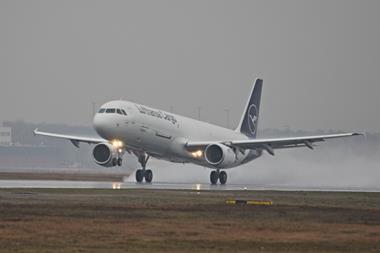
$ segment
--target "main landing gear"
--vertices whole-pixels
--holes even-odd
[[[219,180],[222,185],[226,184],[227,180],[227,173],[224,171],[215,170],[210,173],[210,181],[213,185],[217,184],[218,180]]]
[[[149,157],[148,155],[144,153],[138,157],[139,161],[140,165],[141,163],[142,169],[137,170],[135,175],[136,177],[136,182],[141,183],[145,177],[145,182],[150,183],[152,182],[153,177],[153,173],[151,169],[146,170],[146,165],[149,159]]]

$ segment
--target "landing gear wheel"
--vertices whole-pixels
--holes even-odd
[[[212,171],[210,174],[210,180],[211,184],[215,185],[215,183],[216,185],[219,177],[219,173],[216,171]]]
[[[142,182],[144,177],[144,173],[143,170],[139,169],[136,171],[135,177],[136,175],[136,180],[139,184],[140,183]]]
[[[147,183],[149,183],[152,181],[153,177],[153,172],[150,170],[146,170],[146,165],[150,157],[150,156],[145,153],[146,152],[141,152],[139,153],[134,153],[138,156],[138,160],[141,165],[142,169],[138,169],[136,172],[136,181],[140,183],[141,182],[142,182],[144,178]]]
[[[149,169],[145,171],[145,175],[143,176],[145,176],[145,180],[147,183],[151,183],[153,178],[153,174],[152,170]]]
[[[113,158],[112,161],[112,166],[116,166],[117,164],[117,158]]]
[[[221,171],[219,174],[219,178],[220,184],[224,185],[225,183],[226,185],[227,179],[227,173],[225,171]]]
[[[117,159],[117,164],[118,166],[122,166],[122,158],[121,157]]]

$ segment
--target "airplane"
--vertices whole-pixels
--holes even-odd
[[[135,178],[138,183],[144,182],[151,183],[153,178],[153,173],[151,169],[147,169],[146,166],[150,157],[161,159],[176,163],[191,163],[210,168],[210,183],[214,185],[218,183],[226,185],[227,179],[226,170],[248,163],[262,156],[264,151],[273,156],[276,149],[304,147],[314,149],[314,143],[324,141],[328,139],[362,135],[358,133],[344,133],[327,135],[261,139],[256,137],[258,129],[260,103],[263,84],[263,79],[256,79],[248,99],[239,124],[235,130],[225,128],[215,125],[143,105],[127,101],[111,101],[103,104],[93,118],[93,126],[100,137],[93,138],[45,132],[34,129],[35,135],[52,137],[69,140],[78,148],[81,142],[95,145],[92,151],[94,162],[104,167],[122,166],[122,156],[127,152],[136,156],[141,166],[135,173]]]

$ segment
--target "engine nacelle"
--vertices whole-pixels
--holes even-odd
[[[115,159],[118,157],[117,149],[111,144],[107,143],[100,143],[95,146],[92,153],[93,155],[94,161],[98,164],[105,167],[110,167],[114,166],[113,161]]]
[[[236,161],[236,155],[234,151],[229,147],[225,145],[217,143],[213,144],[211,144],[207,146],[204,152],[204,155],[207,162],[212,165],[216,167],[223,168],[227,168],[233,166]]]

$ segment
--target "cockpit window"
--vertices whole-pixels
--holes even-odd
[[[102,108],[97,112],[100,113],[116,113],[121,115],[125,115],[126,117],[127,113],[122,109],[108,108]]]
[[[108,108],[107,110],[106,108],[106,113],[115,113],[115,109],[113,108]]]

